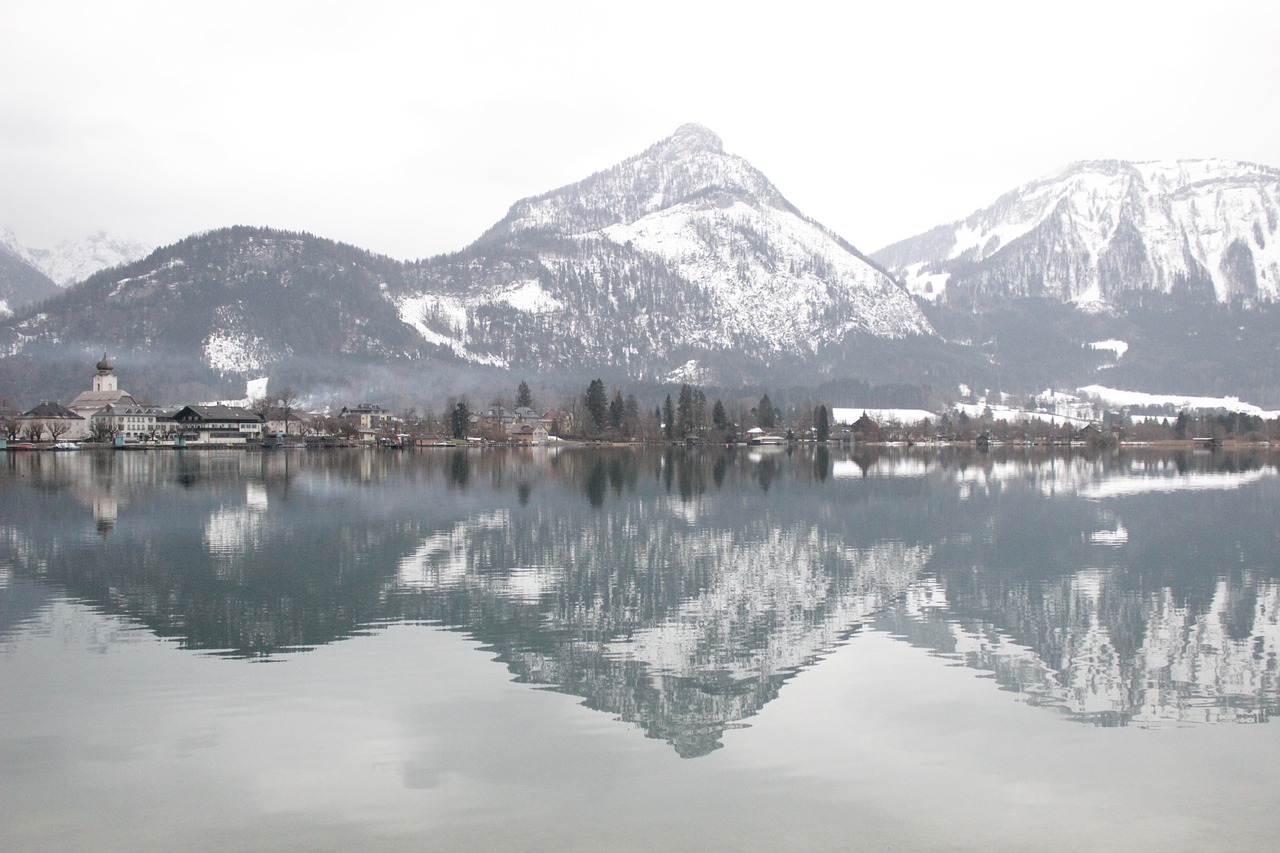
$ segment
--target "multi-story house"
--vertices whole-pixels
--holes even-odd
[[[245,408],[219,405],[184,406],[172,417],[184,441],[189,443],[210,444],[241,444],[262,439],[263,420],[259,414]]]

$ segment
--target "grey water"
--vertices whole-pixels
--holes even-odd
[[[676,849],[1272,850],[1280,820],[1280,458],[1271,453],[1122,450],[1100,454],[896,448],[624,449],[567,448],[13,453],[0,456],[0,850]]]

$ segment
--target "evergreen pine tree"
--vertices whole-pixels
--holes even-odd
[[[625,415],[625,405],[620,390],[615,389],[613,396],[609,404],[608,411],[608,418],[610,427],[615,430],[621,430]]]
[[[677,407],[676,421],[678,434],[683,437],[693,431],[694,422],[693,417],[694,397],[692,388],[687,384],[682,384]]]
[[[757,411],[757,419],[758,425],[763,429],[768,430],[773,429],[776,425],[776,411],[766,392],[762,397],[759,403]]]
[[[718,430],[723,430],[728,424],[728,417],[724,406],[721,400],[717,399],[714,404],[712,414],[712,420],[714,427]]]
[[[815,415],[815,431],[817,442],[825,442],[829,439],[830,426],[828,413],[825,404],[820,404]]]
[[[596,432],[602,431],[608,424],[608,403],[604,383],[598,377],[590,383],[584,397],[584,407],[588,414],[590,424]]]
[[[517,388],[515,399],[515,405],[518,407],[524,407],[533,408],[533,396],[527,382],[521,381]]]

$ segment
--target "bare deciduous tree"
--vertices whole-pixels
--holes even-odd
[[[286,435],[290,434],[290,423],[295,413],[299,398],[298,391],[286,385],[276,396],[275,400],[276,406],[284,421]]]

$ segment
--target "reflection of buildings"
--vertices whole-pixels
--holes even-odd
[[[118,516],[119,504],[117,496],[111,492],[100,492],[92,496],[93,518],[97,529],[100,535],[107,536],[114,527]]]
[[[204,549],[214,562],[216,576],[221,580],[237,582],[243,580],[244,556],[249,552],[262,546],[264,540],[265,518],[268,507],[268,500],[265,488],[260,483],[250,482],[245,485],[244,502],[237,501],[219,507],[209,515],[205,522],[202,542]]]

